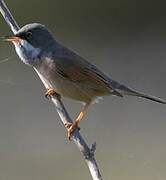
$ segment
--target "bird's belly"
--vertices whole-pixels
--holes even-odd
[[[80,101],[85,102],[89,102],[95,99],[96,97],[100,96],[109,95],[106,92],[100,91],[91,87],[86,84],[78,83],[78,82],[76,83],[66,79],[60,77],[56,77],[54,76],[53,80],[51,77],[51,84],[59,94],[65,97],[66,97]]]
[[[75,99],[81,101],[89,101],[93,98],[92,97],[87,89],[80,87],[80,85],[67,80],[62,78],[56,78],[53,83],[52,83],[57,92],[63,96],[66,97],[73,99]]]

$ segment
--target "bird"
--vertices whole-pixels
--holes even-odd
[[[73,135],[74,131],[79,128],[80,122],[83,118],[91,104],[98,98],[104,96],[113,95],[119,97],[123,97],[126,95],[139,97],[154,101],[162,104],[166,104],[166,101],[154,96],[148,95],[141,92],[137,91],[114,80],[109,76],[103,72],[97,67],[93,64],[69,48],[63,45],[58,41],[56,39],[50,30],[46,26],[39,23],[31,23],[23,26],[18,32],[13,35],[5,37],[5,40],[13,43],[15,47],[16,52],[21,60],[26,64],[34,68],[37,72],[44,80],[47,84],[49,88],[46,91],[46,97],[49,97],[58,94],[63,97],[71,98],[78,101],[83,102],[83,106],[79,114],[73,123],[69,123],[65,124],[67,130],[67,134],[69,141]]]

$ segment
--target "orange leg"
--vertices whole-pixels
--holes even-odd
[[[47,88],[47,90],[45,94],[45,97],[48,98],[56,94],[59,94],[52,88]]]
[[[88,109],[91,104],[89,101],[88,103],[86,103],[83,107],[81,111],[74,122],[73,123],[69,123],[65,124],[65,126],[67,129],[67,135],[69,140],[71,140],[71,138],[75,130],[78,129],[79,130],[80,129],[78,125],[79,125],[80,121],[82,120]]]

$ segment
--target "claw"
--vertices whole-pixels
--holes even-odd
[[[47,99],[56,94],[56,91],[54,89],[50,88],[48,88],[46,94],[45,92],[45,96]]]
[[[78,123],[76,122],[72,123],[66,123],[65,126],[67,129],[67,136],[69,140],[71,140],[71,136],[72,137],[75,130],[80,130],[80,127],[78,127]]]
[[[88,102],[88,104],[87,102],[78,116],[77,116],[76,120],[72,123],[67,122],[65,125],[65,126],[67,129],[67,136],[69,140],[71,140],[71,136],[72,137],[75,130],[80,130],[79,126],[78,126],[83,117],[91,103],[92,102]]]

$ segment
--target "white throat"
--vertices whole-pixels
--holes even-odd
[[[36,62],[34,61],[37,60],[39,55],[41,51],[39,48],[36,48],[34,47],[29,43],[25,40],[22,40],[18,43],[14,42],[14,45],[17,53],[20,58],[25,64],[32,65]]]

